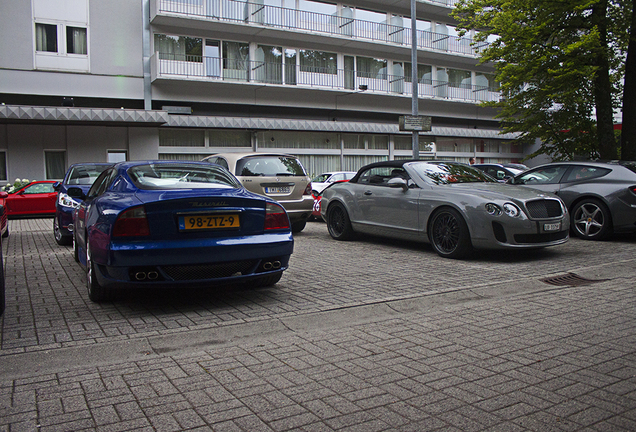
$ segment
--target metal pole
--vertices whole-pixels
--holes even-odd
[[[419,82],[418,78],[417,57],[417,28],[416,5],[416,0],[411,0],[411,54],[412,74],[411,78],[412,86],[412,116],[418,116],[418,86]],[[415,130],[412,133],[412,143],[413,159],[419,159],[419,131]]]

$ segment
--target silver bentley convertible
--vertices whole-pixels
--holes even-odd
[[[326,222],[330,235],[337,240],[349,240],[359,233],[411,240],[429,242],[440,256],[451,258],[465,257],[473,249],[539,248],[565,243],[569,237],[569,216],[566,206],[555,194],[500,183],[478,169],[456,162],[395,160],[375,163],[362,167],[350,182],[333,184],[323,191],[321,215]]]

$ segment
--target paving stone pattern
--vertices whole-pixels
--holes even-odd
[[[95,347],[101,343],[180,334],[186,340],[193,332],[236,327],[290,318],[328,317],[382,303],[396,312],[389,315],[282,332],[163,353],[148,352],[146,358],[105,364],[74,364],[46,372],[0,380],[0,431],[180,431],[184,430],[253,431],[636,431],[636,264],[636,236],[622,236],[607,242],[587,242],[574,239],[563,246],[539,251],[479,253],[466,261],[442,260],[426,245],[371,239],[348,242],[331,241],[323,223],[311,223],[296,239],[291,268],[276,286],[265,290],[129,292],[113,303],[97,305],[87,300],[81,267],[73,261],[70,248],[57,246],[53,239],[50,219],[10,221],[11,234],[4,246],[8,308],[2,318],[1,363],[25,355]],[[581,286],[552,287],[540,281],[543,277],[573,272],[596,282]]]

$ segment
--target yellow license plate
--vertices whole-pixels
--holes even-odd
[[[239,215],[237,214],[225,214],[223,215],[203,215],[181,216],[179,218],[179,229],[183,231],[196,230],[223,229],[234,228],[240,228]]]

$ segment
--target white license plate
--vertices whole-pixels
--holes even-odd
[[[289,186],[281,186],[279,187],[267,187],[265,188],[265,192],[269,194],[286,194],[290,193],[291,189]]]
[[[556,231],[560,230],[561,226],[561,223],[553,223],[551,224],[544,224],[544,231]]]

